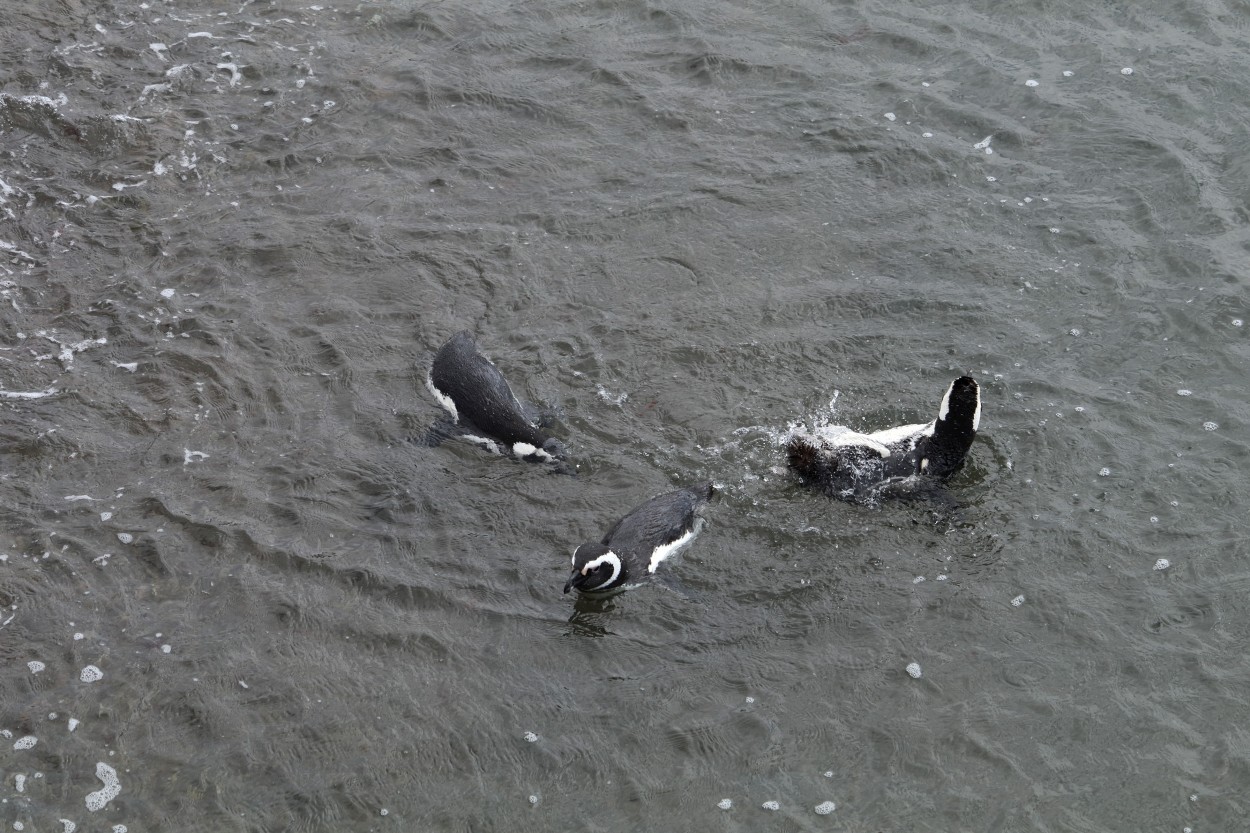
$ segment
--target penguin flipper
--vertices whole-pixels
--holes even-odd
[[[426,431],[423,435],[409,438],[410,442],[419,447],[432,448],[438,447],[441,443],[450,438],[460,435],[462,432],[458,427],[455,421],[448,416],[443,416],[436,420]]]
[[[708,606],[704,594],[692,590],[671,573],[665,572],[652,577],[653,583],[675,594],[687,602]]]

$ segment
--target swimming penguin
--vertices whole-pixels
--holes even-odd
[[[703,518],[698,513],[706,505],[714,491],[713,485],[708,483],[659,495],[636,507],[615,524],[598,542],[588,542],[577,547],[572,558],[572,573],[564,587],[564,593],[576,588],[582,594],[609,595],[646,581],[654,574],[659,564],[689,545],[703,526]]]
[[[953,381],[942,399],[937,418],[928,424],[905,425],[865,434],[840,426],[823,429],[818,433],[804,433],[791,438],[787,448],[788,464],[810,483],[821,488],[831,496],[855,500],[871,499],[893,488],[907,488],[929,478],[935,481],[945,480],[959,470],[973,442],[979,425],[981,410],[979,388],[974,378],[963,376]]]
[[[562,444],[539,428],[537,410],[523,403],[517,398],[496,366],[479,353],[473,337],[468,331],[460,331],[451,337],[437,352],[427,378],[427,387],[439,403],[450,414],[451,426],[433,428],[426,444],[435,445],[447,434],[454,434],[481,445],[493,452],[533,461],[552,461],[563,457],[564,451]]]

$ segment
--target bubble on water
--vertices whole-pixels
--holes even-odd
[[[134,538],[132,534],[123,532],[121,533],[117,533],[117,537],[119,541],[125,544],[129,544],[133,542]]]
[[[1173,500],[1169,502],[1172,507],[1179,507],[1179,501],[1177,500]]]
[[[1074,72],[1070,70],[1064,70],[1061,74],[1065,77],[1070,77],[1074,76]]]
[[[749,704],[753,704],[755,702],[755,698],[752,696],[747,696],[745,699],[745,703]]]
[[[1132,67],[1125,67],[1120,70],[1122,75],[1132,75],[1134,71]]]
[[[161,297],[168,299],[173,297],[176,291],[172,288],[165,288],[160,291]]]
[[[728,798],[724,798],[718,802],[717,807],[722,810],[728,810],[732,808],[732,800]]]
[[[1244,320],[1237,318],[1231,320],[1232,326],[1237,327],[1242,327],[1244,324]]]
[[[986,176],[986,181],[989,182],[993,182],[997,181],[997,178],[993,176]]]
[[[539,802],[539,796],[532,794],[528,797],[528,802],[532,805],[537,805]]]
[[[1170,566],[1170,560],[1165,558],[1160,558],[1155,563],[1153,567],[1154,571],[1162,571],[1167,570]]]
[[[913,584],[918,584],[926,581],[926,577],[922,575],[915,577],[912,581]]]
[[[769,800],[762,803],[761,807],[767,810],[774,811],[778,810],[780,806],[778,801],[773,800]]]
[[[992,134],[973,144],[973,149],[984,150],[988,150],[993,138]]]
[[[1040,83],[1034,79],[1029,79],[1024,82],[1026,86],[1033,87],[1037,87]]]
[[[1025,597],[1022,593],[1013,598],[1010,603],[1014,607],[1020,607],[1025,601]]]
[[[536,733],[532,732],[526,732],[523,737],[528,742],[533,743],[538,741],[539,737]]]
[[[110,511],[105,511],[100,513],[100,519],[102,522],[107,521],[113,517],[113,513]]]
[[[1086,410],[1085,407],[1081,406],[1075,406],[1074,411],[1078,413],[1082,413]]]
[[[118,824],[113,827],[112,833],[127,833],[127,827],[122,824]]]
[[[1203,423],[1204,430],[1210,431],[1214,431],[1219,428],[1218,423],[1212,421],[1208,421]]]
[[[892,122],[896,120],[896,115],[892,112],[888,112],[883,115],[886,119]]]
[[[63,824],[62,833],[73,833],[77,828],[76,822],[63,818],[58,820]]]
[[[1098,475],[1102,477],[1107,477],[1112,473],[1110,468],[1104,467],[1099,470]]]
[[[121,792],[121,786],[115,769],[107,764],[99,761],[96,766],[96,777],[104,784],[100,790],[88,794],[85,799],[87,808],[91,813],[102,809]]]
[[[1183,397],[1191,396],[1193,392],[1189,389],[1185,389],[1177,389],[1176,394]]]
[[[38,660],[32,660],[27,663],[29,669],[32,674],[37,674],[46,669],[46,664]]]
[[[1198,801],[1198,795],[1196,794],[1191,794],[1189,798],[1190,802],[1194,802]]]
[[[1156,516],[1151,516],[1149,520],[1150,520],[1151,523],[1158,523],[1160,519]]]
[[[80,670],[80,680],[85,683],[95,682],[101,680],[104,676],[102,671],[97,667],[93,665],[89,665]]]
[[[922,137],[927,138],[932,138],[934,134],[931,132],[924,132],[923,134],[922,132]]]
[[[832,770],[828,770],[823,773],[824,777],[828,778],[832,778],[834,776],[834,772]]]
[[[80,721],[72,717],[68,719],[67,727],[68,725],[68,731],[72,732],[80,725]]]
[[[1076,337],[1082,336],[1082,331],[1078,328],[1071,328],[1068,332],[1069,335]]]
[[[163,653],[168,654],[170,653],[172,649],[171,645],[167,644],[161,644],[160,649]]]
[[[80,641],[84,639],[85,635],[79,632],[74,633],[72,638],[76,641]]]
[[[944,581],[948,580],[948,576],[945,574],[940,574],[936,577],[935,581]]]
[[[16,791],[20,793],[24,792],[26,778],[26,774],[18,773],[14,777]]]
[[[380,810],[380,814],[381,816],[385,816],[389,815],[389,810],[386,808],[381,808]]]
[[[836,808],[836,804],[832,801],[825,801],[817,805],[814,809],[815,813],[819,815],[827,815],[833,812]]]
[[[24,736],[13,743],[13,749],[18,750],[23,750],[30,749],[37,745],[38,741],[37,736]]]
[[[922,670],[920,665],[916,662],[911,662],[906,667],[906,672],[913,678],[919,679],[922,675]]]
[[[1048,231],[1053,234],[1057,234],[1061,233],[1061,229],[1058,227],[1049,227]]]

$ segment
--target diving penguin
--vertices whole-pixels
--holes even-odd
[[[796,435],[787,444],[787,463],[808,483],[820,488],[833,497],[855,500],[870,499],[890,489],[906,489],[923,483],[925,478],[940,483],[960,469],[976,435],[982,415],[979,388],[973,377],[961,376],[953,381],[942,399],[936,419],[929,423],[904,425],[864,434],[842,426],[836,426]]]

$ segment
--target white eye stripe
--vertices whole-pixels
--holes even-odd
[[[594,590],[611,585],[619,576],[621,572],[621,563],[619,557],[614,553],[610,551],[585,564],[581,572],[583,576],[588,575],[593,570],[606,564],[612,566],[612,575],[605,581],[593,588],[583,588],[587,590]]]

